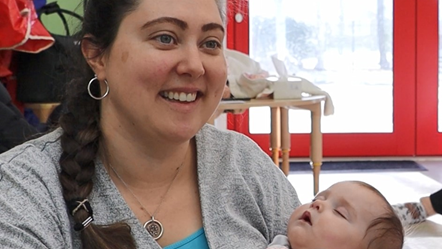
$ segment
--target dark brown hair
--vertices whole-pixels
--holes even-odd
[[[61,141],[62,153],[59,160],[61,171],[59,177],[63,190],[63,195],[69,209],[79,201],[87,199],[92,190],[95,171],[95,160],[99,150],[99,142],[101,138],[100,119],[100,102],[93,99],[87,93],[87,83],[94,77],[94,73],[82,56],[80,46],[76,46],[73,59],[77,62],[71,64],[76,66],[70,70],[72,80],[67,86],[65,99],[66,111],[60,118],[59,123],[63,130]],[[107,52],[113,44],[122,20],[126,15],[137,8],[141,0],[88,0],[81,29],[77,36],[79,42],[88,39],[97,50],[97,57]],[[131,230],[129,225],[123,222],[106,225],[96,225],[92,222],[89,226],[80,231],[83,248],[113,248],[117,249],[137,247],[131,235]],[[80,209],[73,214],[74,223],[81,224],[90,214],[84,209]],[[215,0],[220,10],[221,16],[225,22],[224,6],[224,0]],[[97,83],[97,88],[92,89],[95,96],[100,96],[100,90]]]
[[[351,181],[370,190],[382,198],[385,203],[385,213],[371,222],[366,231],[364,238],[369,239],[367,249],[402,249],[404,241],[404,231],[401,222],[395,213],[388,201],[380,191],[368,184],[364,182],[358,181]]]

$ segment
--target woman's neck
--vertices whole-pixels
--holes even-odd
[[[131,182],[131,185],[143,185],[167,182],[179,166],[185,169],[185,165],[190,164],[194,162],[195,148],[195,142],[192,140],[178,144],[168,144],[168,148],[163,148],[154,144],[150,145],[141,145],[136,143],[132,143],[126,139],[119,136],[104,136],[100,143],[101,158],[108,172],[110,172],[110,167],[114,168],[126,182]]]

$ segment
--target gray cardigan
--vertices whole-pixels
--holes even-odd
[[[221,131],[210,125],[205,125],[196,136],[199,190],[204,229],[210,248],[248,248],[253,249],[266,248],[276,234],[285,234],[288,219],[293,209],[300,205],[296,192],[284,175],[273,163],[268,155],[263,152],[252,140],[241,134],[231,131]],[[82,248],[78,233],[73,230],[73,222],[67,212],[58,177],[60,170],[58,163],[61,151],[58,139],[61,133],[60,129],[16,147],[9,151],[0,155],[0,248],[48,248],[55,249]],[[94,212],[95,224],[107,224],[123,220],[132,226],[132,233],[138,248],[161,248],[148,234],[129,208],[106,172],[101,162],[97,159],[93,190],[89,198]]]

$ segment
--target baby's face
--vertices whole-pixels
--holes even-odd
[[[385,213],[386,204],[384,200],[370,189],[353,182],[341,182],[332,186],[328,189],[318,194],[312,202],[301,206],[296,209],[291,216],[288,227],[288,236],[292,249],[352,249],[365,248],[367,241],[363,241],[369,224],[376,218]]]

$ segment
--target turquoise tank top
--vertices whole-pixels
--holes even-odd
[[[186,238],[182,240],[168,246],[164,247],[164,249],[209,249],[207,239],[205,235],[204,230],[205,229],[201,228]]]

